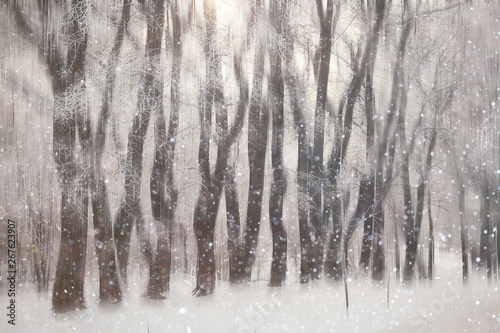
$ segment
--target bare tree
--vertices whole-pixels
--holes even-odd
[[[266,30],[260,28],[265,26],[264,15],[264,3],[260,0],[256,0],[252,5],[252,10],[253,14],[252,18],[253,32],[255,35],[255,49],[253,73],[253,80],[248,119],[248,144],[249,180],[247,214],[244,235],[244,267],[243,272],[245,281],[251,281],[252,268],[255,261],[256,253],[261,222],[263,197],[264,193],[264,179],[269,120],[269,110],[266,103],[263,100],[263,85],[265,70],[265,58],[267,41]]]
[[[285,12],[287,11],[288,1],[279,2],[275,0],[271,2],[269,10],[270,20],[273,28],[272,32],[272,38],[270,44],[270,71],[269,90],[272,120],[272,134],[271,155],[273,174],[273,181],[271,188],[269,202],[269,217],[272,234],[272,239],[273,247],[271,269],[270,286],[277,287],[285,280],[286,274],[287,248],[287,235],[283,223],[283,201],[287,187],[285,171],[283,163],[284,116],[284,89],[285,87],[282,66],[280,43],[279,39],[284,38],[283,33],[283,25],[289,24],[286,18]]]
[[[140,192],[142,175],[144,143],[151,116],[162,108],[162,101],[163,85],[161,76],[160,59],[165,12],[163,0],[155,0],[147,4],[152,6],[147,16],[147,30],[143,70],[140,78],[137,106],[137,110],[134,115],[133,122],[128,137],[127,158],[126,162],[124,192],[117,217],[114,224],[114,234],[119,268],[122,279],[127,283],[127,273],[130,250],[130,241],[132,229],[136,223],[140,234],[143,227],[141,220],[144,218],[142,213]],[[140,240],[142,250],[150,267],[152,263],[152,255],[149,241],[141,235]]]
[[[322,0],[317,0],[316,5],[320,26],[320,38],[317,53],[318,65],[318,74],[316,94],[316,99],[314,123],[314,134],[312,151],[308,161],[309,184],[308,185],[308,197],[310,201],[309,213],[310,233],[312,239],[311,250],[301,254],[307,256],[309,271],[301,271],[301,282],[307,282],[311,279],[314,280],[319,278],[322,270],[323,258],[323,248],[324,234],[326,230],[326,225],[323,213],[322,194],[325,185],[323,161],[324,151],[324,129],[330,69],[330,62],[334,31],[340,14],[341,2],[337,1],[334,7],[334,0],[328,0],[325,8]]]
[[[130,17],[131,0],[124,0],[121,18],[118,24],[118,29],[106,68],[106,81],[104,89],[103,99],[92,147],[94,153],[91,155],[93,159],[91,171],[91,181],[90,186],[92,198],[93,224],[95,230],[97,239],[95,244],[98,257],[99,277],[99,298],[102,303],[115,303],[121,301],[122,293],[118,277],[117,265],[110,208],[109,206],[108,191],[104,171],[102,167],[102,160],[107,134],[107,125],[109,121],[113,104],[116,78],[116,70],[125,34]]]
[[[180,86],[182,55],[181,32],[181,17],[177,0],[173,0],[170,6],[172,29],[172,66],[170,99],[171,103],[168,132],[163,107],[157,109],[155,121],[155,144],[154,161],[150,179],[150,185],[152,214],[155,221],[157,236],[156,250],[152,254],[152,260],[150,268],[150,277],[147,289],[147,297],[154,299],[165,299],[164,293],[168,292],[170,281],[173,232],[175,224],[175,210],[177,203],[178,192],[174,183],[174,156],[177,139],[177,133],[179,118]]]
[[[358,49],[358,53],[355,57],[354,72],[345,96],[340,103],[337,116],[339,124],[338,131],[335,136],[334,146],[329,156],[327,176],[328,184],[333,189],[337,188],[342,165],[348,150],[353,124],[353,118],[354,108],[363,83],[366,79],[366,75],[374,64],[374,58],[370,60],[377,52],[379,37],[387,10],[385,1],[376,1],[374,8],[368,7],[375,12],[374,23],[363,49]],[[363,218],[372,218],[369,214],[375,211],[374,205],[375,197],[373,182],[374,178],[370,173],[370,167],[368,173],[362,176],[361,183],[359,187],[358,199],[355,210],[349,220],[348,226],[342,231],[341,220],[334,217],[333,226],[334,231],[331,235],[328,263],[332,267],[328,267],[328,275],[332,278],[339,278],[340,261],[339,254],[340,244],[339,233],[343,233],[343,239],[348,243],[354,231]],[[368,76],[368,89],[367,114],[371,112],[372,102],[370,101],[372,92],[370,87],[371,77]],[[331,209],[339,216],[339,209]],[[372,142],[367,146],[377,148]],[[366,124],[371,127],[371,121]]]
[[[90,138],[90,131],[88,111],[85,101],[85,62],[88,36],[87,29],[88,23],[87,19],[88,3],[83,0],[73,0],[67,14],[68,19],[67,26],[69,38],[68,43],[67,60],[63,60],[55,40],[46,41],[47,60],[50,70],[55,76],[52,81],[55,104],[53,116],[53,151],[61,192],[61,236],[55,284],[53,290],[52,302],[55,313],[59,313],[86,307],[83,292],[85,276],[85,263],[87,247],[88,217],[89,198],[88,193],[89,180],[88,175],[88,147]],[[84,162],[75,158],[77,131],[82,146]],[[46,2],[42,4],[43,15],[48,15],[49,4]],[[48,16],[43,16],[44,27],[49,27]]]
[[[216,6],[210,1],[204,1],[205,39],[204,41],[206,76],[200,99],[199,113],[201,125],[198,158],[199,169],[202,181],[200,193],[194,212],[193,226],[197,244],[197,285],[192,294],[199,296],[205,296],[211,294],[215,286],[215,251],[214,236],[215,226],[225,179],[229,174],[227,168],[230,149],[242,128],[246,109],[246,93],[242,92],[241,98],[243,102],[238,106],[234,121],[228,129],[227,111],[224,98],[224,87],[222,79],[221,57],[217,44],[216,24],[217,20]],[[216,159],[213,174],[210,165],[210,135],[212,127],[213,108],[216,112],[215,117],[217,123],[220,127],[221,136],[219,140]],[[228,210],[226,217],[236,216],[238,208],[232,200],[232,210]],[[235,258],[236,246],[229,249],[230,260]],[[228,219],[228,230],[233,227]],[[244,90],[246,85],[244,84],[239,87]],[[229,243],[229,247],[236,245]]]

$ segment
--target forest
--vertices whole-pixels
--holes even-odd
[[[373,288],[419,288],[439,278],[439,253],[453,253],[464,287],[478,280],[491,288],[498,282],[500,239],[500,100],[500,5],[497,1],[455,0],[58,0],[1,0],[0,8],[0,291],[9,289],[9,233],[16,233],[16,280],[33,286],[37,293],[48,294],[53,313],[60,314],[88,308],[85,289],[97,284],[99,306],[123,303],[134,277],[141,276],[141,296],[153,300],[168,300],[173,277],[178,273],[193,279],[192,296],[215,296],[222,281],[234,286],[259,284],[259,289],[330,283],[341,289],[345,308],[349,308],[350,279],[366,279]]]

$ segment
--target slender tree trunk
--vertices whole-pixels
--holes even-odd
[[[125,190],[114,226],[114,234],[118,261],[121,277],[127,283],[127,272],[130,249],[130,239],[133,226],[137,223],[142,251],[149,265],[151,265],[151,250],[148,242],[141,231],[143,227],[141,204],[140,193],[143,164],[143,157],[144,143],[151,115],[160,107],[158,103],[161,97],[161,89],[157,75],[160,70],[160,58],[164,20],[164,0],[156,0],[151,4],[155,12],[148,16],[144,67],[139,86],[137,111],[134,116],[133,123],[128,138],[128,146],[125,173]]]
[[[339,118],[342,125],[342,131],[336,135],[336,140],[328,161],[328,178],[329,184],[336,184],[340,170],[346,155],[350,140],[352,130],[352,126],[354,107],[360,91],[362,83],[366,78],[369,60],[372,54],[376,54],[378,47],[379,34],[383,26],[386,10],[386,6],[385,1],[378,1],[374,12],[376,12],[374,25],[360,60],[348,88],[346,98],[342,99],[339,108]],[[372,194],[368,185],[372,180],[369,175],[364,175],[359,188],[358,199],[355,211],[349,220],[348,224],[344,230],[344,236],[348,242],[358,225],[366,216],[366,212],[373,202]]]
[[[370,32],[366,45],[361,56],[354,66],[355,72],[349,85],[346,98],[342,99],[339,108],[338,115],[342,130],[336,134],[334,146],[330,155],[328,163],[328,178],[329,184],[336,184],[348,149],[352,130],[354,107],[360,91],[363,81],[368,82],[368,108],[365,113],[374,113],[373,103],[373,92],[370,83],[372,79],[371,73],[367,76],[373,67],[377,52],[379,36],[387,10],[385,1],[377,1],[375,7],[374,25]],[[375,197],[378,192],[381,196],[383,192],[377,189],[377,180],[369,171],[361,177],[356,208],[344,229],[344,241],[347,245],[354,231],[361,221],[368,219],[372,221],[366,222],[366,229],[371,229],[372,236],[367,232],[368,247],[372,239],[377,236],[373,241],[380,246],[379,239],[383,233],[383,208],[374,206],[376,202],[383,203]],[[385,260],[383,248],[376,250],[376,255]],[[377,274],[383,274],[383,265],[379,263]],[[367,252],[362,260],[366,261]],[[380,171],[378,164],[376,172]],[[377,265],[374,258],[373,265]],[[369,128],[368,133],[373,129]],[[375,150],[375,145],[371,144]],[[376,227],[380,229],[374,231]],[[378,277],[372,275],[374,279]],[[369,122],[368,126],[372,126]]]
[[[179,104],[181,64],[182,58],[181,29],[180,15],[177,0],[174,0],[170,7],[171,12],[173,40],[172,49],[171,96],[170,118],[167,132],[166,120],[161,100],[163,87],[160,82],[159,89],[157,115],[155,121],[155,150],[153,167],[150,182],[152,212],[157,232],[157,240],[156,249],[150,269],[150,277],[147,289],[147,297],[153,299],[164,299],[169,289],[172,259],[172,236],[175,224],[175,212],[178,194],[174,182],[175,149],[177,138],[177,132],[179,116]]]
[[[343,219],[346,215],[349,204],[349,193],[345,193],[338,194],[334,187],[330,192],[329,197],[333,198],[331,203],[329,205],[329,214],[332,225],[330,236],[328,240],[328,248],[325,252],[324,271],[325,275],[330,278],[336,280],[340,280],[343,276],[343,267],[345,266],[342,260],[345,257],[343,251],[343,241],[342,232],[343,228],[342,223]]]
[[[469,242],[468,225],[466,217],[465,204],[465,185],[462,174],[464,170],[460,170],[457,163],[458,185],[458,201],[460,220],[460,234],[461,246],[462,268],[462,279],[464,284],[468,283],[469,277]]]
[[[382,198],[383,194],[377,192],[383,192],[383,188],[379,190],[377,187],[376,191],[375,202],[373,216],[373,231],[374,235],[373,250],[372,278],[372,279],[379,282],[383,281],[385,274],[385,245],[384,247],[385,240],[384,233],[385,219]]]
[[[375,58],[373,53],[369,60],[366,76],[365,89],[365,105],[366,127],[366,155],[367,171],[360,185],[365,188],[359,190],[368,206],[365,211],[365,215],[361,253],[359,263],[359,268],[364,276],[366,275],[370,266],[371,254],[372,254],[374,237],[373,233],[374,227],[374,220],[373,211],[375,187],[374,174],[374,169],[375,129],[374,118],[375,112],[375,103],[373,89],[373,75]]]
[[[108,197],[107,185],[105,181],[105,176],[102,166],[102,155],[105,148],[105,143],[107,134],[107,126],[112,108],[116,75],[116,69],[127,26],[130,19],[130,14],[131,0],[124,0],[121,19],[118,25],[118,29],[108,63],[106,69],[106,80],[100,114],[97,124],[96,132],[93,141],[93,161],[91,171],[91,185],[93,220],[93,225],[96,232],[96,242],[95,246],[98,257],[99,279],[99,301],[103,304],[120,302],[122,298],[122,293],[119,281],[116,260],[115,245],[113,239],[113,232]]]
[[[196,237],[198,254],[197,269],[197,285],[192,294],[203,296],[211,294],[215,286],[216,268],[214,248],[214,237],[215,225],[224,184],[224,179],[227,174],[227,163],[230,150],[243,125],[244,113],[246,109],[246,103],[240,103],[233,123],[228,130],[227,112],[224,99],[224,93],[222,77],[221,58],[217,45],[216,24],[217,20],[215,4],[209,1],[204,1],[204,8],[206,35],[205,45],[206,83],[200,114],[202,128],[200,132],[199,165],[202,182],[202,187],[196,207],[193,225]],[[212,110],[215,106],[216,122],[220,126],[219,131],[220,135],[213,175],[211,174],[210,161],[210,139]],[[238,209],[232,200],[234,210]],[[236,214],[232,209],[231,214]],[[241,96],[244,102],[246,98]]]
[[[226,186],[225,190],[226,200],[226,219],[228,243],[229,267],[229,279],[231,283],[238,283],[243,281],[244,264],[243,260],[244,254],[243,247],[240,240],[241,228],[241,222],[240,211],[237,188],[236,177],[234,166],[227,166],[225,177]],[[234,70],[236,79],[240,92],[239,91],[240,98],[238,105],[237,115],[242,118],[248,105],[248,84],[244,78],[241,66],[241,57],[235,55],[234,64]]]
[[[432,215],[432,209],[431,192],[430,188],[429,188],[427,196],[428,197],[427,204],[428,213],[429,227],[429,243],[428,266],[428,276],[430,280],[433,280],[434,274],[434,225]]]
[[[61,236],[55,283],[53,289],[52,304],[55,312],[60,313],[85,308],[84,291],[85,267],[87,244],[88,222],[88,180],[87,169],[83,163],[75,159],[76,133],[78,129],[78,118],[86,114],[85,93],[85,61],[87,46],[87,2],[83,0],[72,0],[71,9],[76,13],[68,27],[71,32],[66,63],[70,66],[67,75],[60,80],[53,80],[53,89],[55,96],[55,106],[53,118],[53,154],[56,164],[56,168],[61,189]],[[49,66],[53,68],[61,65],[57,60],[57,54],[49,62]]]
[[[332,44],[333,43],[332,34],[340,13],[340,6],[337,5],[335,19],[333,15],[334,11],[333,0],[328,0],[326,9],[323,9],[323,0],[316,0],[316,6],[320,23],[319,60],[314,123],[314,135],[312,151],[308,165],[309,180],[308,197],[310,200],[309,212],[310,232],[312,238],[311,249],[310,253],[301,253],[307,256],[309,270],[308,272],[309,278],[314,280],[319,278],[321,274],[323,262],[324,240],[324,236],[326,229],[326,223],[323,215],[322,194],[325,183],[323,167],[324,143],[324,128],[330,68],[330,63]]]
[[[394,226],[394,242],[395,262],[396,281],[398,285],[399,285],[401,281],[401,264],[400,253],[399,240],[399,236],[397,230],[397,226]]]
[[[254,61],[253,84],[248,120],[248,139],[249,183],[248,197],[247,216],[244,235],[244,270],[243,272],[245,281],[251,281],[252,268],[255,260],[261,221],[264,184],[265,164],[269,117],[269,111],[263,103],[263,88],[265,55],[267,42],[265,33],[256,26],[256,47]],[[263,7],[260,2],[255,5],[255,19],[258,26],[262,20],[263,14]]]
[[[294,59],[294,48],[293,35],[288,24],[284,24],[283,29],[285,48],[285,62],[284,79],[286,87],[289,92],[290,106],[293,116],[294,125],[297,135],[297,162],[296,175],[298,222],[299,226],[300,258],[300,283],[307,283],[309,280],[309,271],[310,271],[308,255],[311,251],[311,238],[309,234],[308,215],[308,160],[310,160],[310,152],[308,148],[308,143],[307,126],[303,110],[305,106],[305,100],[303,97],[303,91],[305,91],[305,83],[300,79]],[[285,11],[286,20],[290,21],[290,10]]]
[[[485,171],[483,171],[482,178],[483,182],[481,190],[481,200],[480,219],[481,223],[480,236],[479,265],[480,269],[486,270],[487,276],[489,282],[491,279],[491,243],[490,245],[491,231],[490,217],[491,211],[490,205],[491,193],[491,187],[489,181],[488,176]]]
[[[241,221],[240,212],[240,206],[239,204],[235,171],[233,166],[228,166],[225,179],[226,181],[225,193],[226,207],[226,222],[228,245],[229,283],[237,283],[241,281],[241,270],[240,259],[242,255],[241,253],[240,236]]]
[[[277,48],[278,44],[278,39],[283,38],[282,26],[288,23],[284,21],[286,8],[286,3],[281,4],[275,0],[270,4],[270,19],[273,25],[275,35],[270,44],[270,64],[271,76],[269,84],[269,89],[272,119],[272,138],[271,155],[273,174],[273,181],[271,187],[269,202],[269,209],[270,225],[272,233],[272,240],[273,246],[270,281],[269,285],[273,287],[279,287],[286,276],[287,240],[286,231],[283,224],[283,201],[286,191],[287,184],[283,162],[284,116],[284,81],[282,69],[281,57]]]
[[[426,156],[426,161],[424,166],[424,170],[421,176],[421,181],[417,188],[417,201],[415,209],[415,224],[411,233],[411,241],[407,254],[404,271],[404,280],[408,281],[412,279],[416,260],[417,262],[419,236],[421,229],[423,214],[423,210],[425,199],[425,190],[427,186],[432,165],[432,157],[434,153],[434,149],[437,139],[437,129],[433,127]]]

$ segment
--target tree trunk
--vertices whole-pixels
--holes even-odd
[[[323,6],[323,0],[316,0],[317,11],[320,22],[320,37],[318,53],[319,54],[318,79],[316,93],[316,99],[314,123],[314,135],[312,151],[308,165],[309,182],[308,187],[310,233],[312,238],[311,249],[307,256],[309,270],[308,274],[310,279],[314,280],[319,278],[321,274],[323,262],[324,242],[323,236],[326,230],[326,225],[323,213],[322,196],[325,183],[323,167],[324,143],[324,132],[325,118],[330,68],[330,62],[332,45],[333,41],[332,37],[333,31],[337,23],[340,12],[340,5],[337,5],[335,18],[333,15],[334,9],[333,0],[327,0],[326,12]]]
[[[248,156],[250,173],[249,180],[247,215],[244,236],[244,265],[243,276],[246,281],[251,281],[252,268],[255,260],[261,221],[263,197],[263,191],[265,168],[269,116],[267,107],[263,105],[263,89],[265,54],[267,41],[264,32],[255,26],[256,36],[256,48],[254,60],[254,68],[252,93],[248,119]],[[256,22],[260,22],[263,15],[262,5],[258,4],[255,7]]]
[[[307,283],[309,280],[309,274],[310,268],[308,257],[311,251],[311,238],[309,234],[308,216],[307,212],[309,203],[308,198],[308,163],[310,153],[308,147],[307,124],[302,109],[305,105],[305,100],[303,97],[303,91],[305,91],[305,83],[300,79],[294,59],[294,48],[293,35],[288,24],[284,24],[283,29],[285,48],[285,57],[284,82],[289,92],[290,106],[293,116],[294,125],[297,135],[297,165],[296,172],[297,202],[299,231],[300,253],[300,283]],[[290,10],[285,10],[286,21],[290,21]]]
[[[131,0],[124,0],[121,19],[118,26],[118,30],[106,69],[106,81],[105,85],[102,105],[95,135],[93,142],[93,161],[91,171],[91,184],[93,223],[96,234],[96,240],[95,245],[98,258],[99,280],[99,300],[101,304],[115,303],[121,301],[122,297],[122,293],[118,277],[115,245],[113,239],[113,232],[108,197],[107,185],[105,181],[106,176],[102,168],[102,155],[104,151],[107,132],[107,126],[112,108],[116,75],[116,69],[127,26],[130,19],[130,14]]]
[[[175,225],[175,212],[178,194],[174,182],[175,149],[177,138],[177,132],[179,116],[179,97],[180,89],[179,85],[181,70],[182,52],[180,18],[177,0],[174,0],[170,7],[171,11],[173,40],[172,47],[171,98],[170,120],[167,133],[166,121],[161,99],[163,87],[160,82],[158,101],[157,115],[155,123],[155,150],[153,167],[150,182],[152,213],[155,222],[157,233],[157,240],[156,249],[150,269],[150,277],[147,289],[147,297],[153,299],[165,299],[165,294],[169,291],[172,257],[172,236]]]
[[[246,98],[244,93],[236,114],[235,120],[228,130],[227,110],[225,105],[221,63],[221,56],[217,46],[216,24],[217,20],[215,5],[209,1],[204,1],[204,9],[206,33],[205,48],[206,76],[206,85],[200,112],[202,130],[200,132],[199,165],[202,182],[202,187],[196,207],[193,225],[196,237],[198,253],[197,270],[197,285],[192,294],[203,296],[211,294],[215,286],[216,269],[214,247],[214,236],[215,226],[225,179],[228,175],[227,164],[230,150],[243,125],[243,120],[246,107]],[[210,139],[212,111],[213,106],[216,111],[216,122],[220,127],[218,131],[220,134],[217,155],[213,174],[210,174]],[[239,209],[232,200],[232,209]],[[231,210],[231,214],[236,214],[235,210]],[[245,89],[245,85],[239,87]]]
[[[243,281],[244,264],[243,260],[244,254],[243,247],[240,240],[241,228],[241,222],[240,211],[237,188],[236,177],[234,166],[227,166],[226,170],[225,179],[226,219],[228,243],[229,267],[229,279],[231,283],[239,283]],[[243,118],[248,102],[248,84],[244,78],[241,66],[241,57],[235,55],[234,64],[234,70],[237,83],[240,90],[240,99],[238,103],[237,117]]]
[[[461,246],[462,268],[462,279],[464,284],[468,283],[469,277],[469,242],[468,225],[466,217],[465,204],[465,186],[462,174],[463,174],[463,170],[459,170],[458,164],[457,162],[458,186],[458,190],[459,196],[458,200],[460,220],[460,234]]]
[[[128,146],[125,173],[125,190],[114,226],[114,234],[119,268],[122,279],[127,283],[127,272],[130,249],[130,239],[133,226],[136,222],[139,231],[143,228],[141,219],[143,219],[141,207],[140,193],[142,176],[144,143],[150,119],[153,112],[159,108],[158,103],[161,97],[161,88],[158,84],[161,80],[156,76],[160,69],[160,57],[162,41],[164,18],[164,0],[155,0],[152,4],[155,14],[149,14],[147,21],[147,29],[144,66],[139,86],[137,111],[134,116],[133,123],[128,138]],[[151,263],[151,252],[149,241],[139,232],[142,251],[149,266]]]
[[[431,211],[432,205],[431,196],[431,192],[430,188],[429,188],[427,196],[428,196],[427,205],[428,212],[429,228],[429,242],[428,265],[428,276],[430,280],[433,280],[434,272],[434,225],[432,216]]]
[[[364,225],[361,252],[359,263],[359,269],[363,275],[366,275],[370,266],[370,261],[372,256],[374,235],[374,223],[373,208],[375,196],[374,166],[375,134],[375,126],[374,122],[375,108],[375,103],[373,89],[373,75],[375,58],[372,54],[367,65],[367,69],[365,87],[365,105],[366,127],[366,158],[367,168],[366,179],[362,180],[360,186],[364,186],[363,191],[360,187],[360,195],[362,194],[368,206],[365,211]]]
[[[328,161],[328,177],[329,185],[336,184],[349,144],[352,130],[352,126],[354,107],[360,91],[362,83],[365,79],[368,68],[369,58],[377,54],[379,35],[382,28],[386,10],[385,1],[377,1],[375,19],[375,23],[370,35],[369,40],[355,69],[355,72],[347,90],[347,96],[341,101],[338,113],[342,128],[341,132],[336,135],[336,140]],[[369,175],[365,174],[361,180],[362,183],[359,188],[358,199],[357,205],[355,211],[349,220],[348,224],[344,230],[345,241],[349,242],[351,237],[358,225],[366,216],[366,212],[373,202],[372,194],[368,186],[369,182],[373,182]]]
[[[399,237],[397,229],[397,227],[395,224],[394,229],[394,243],[395,261],[395,265],[396,281],[398,285],[401,281],[401,261],[400,256]]]
[[[278,39],[283,38],[283,34],[282,26],[287,23],[285,20],[286,3],[281,4],[274,0],[270,6],[270,19],[274,29],[272,33],[276,35],[271,39],[270,58],[270,64],[271,76],[269,84],[269,89],[272,119],[272,139],[271,154],[273,177],[269,201],[269,214],[273,245],[271,269],[270,281],[269,285],[273,287],[279,287],[286,276],[287,246],[287,238],[286,231],[283,224],[283,201],[286,191],[287,186],[283,160],[284,118],[284,81],[282,69],[281,57],[277,48],[278,44]]]
[[[71,5],[73,10],[77,13],[68,27],[71,31],[66,64],[70,67],[67,75],[59,80],[53,79],[53,91],[55,95],[55,106],[53,118],[53,155],[55,160],[59,183],[61,188],[61,238],[56,273],[56,278],[53,290],[52,303],[54,311],[60,313],[85,308],[84,291],[85,267],[87,244],[88,222],[88,176],[86,166],[82,162],[75,159],[76,133],[78,129],[78,118],[86,114],[85,93],[85,61],[87,46],[87,2],[83,0],[73,0]],[[49,62],[49,67],[59,67],[57,54]]]
[[[433,127],[428,147],[425,165],[423,166],[424,170],[421,176],[421,181],[417,188],[417,201],[415,209],[415,224],[412,230],[409,229],[411,241],[406,253],[407,257],[405,262],[404,273],[403,277],[406,282],[412,279],[415,265],[417,259],[418,245],[422,222],[424,202],[425,202],[425,190],[427,186],[432,165],[432,157],[434,153],[434,149],[437,139],[437,129]]]
[[[491,278],[491,244],[490,240],[491,236],[491,229],[490,216],[491,212],[490,205],[491,187],[489,182],[488,177],[485,171],[483,171],[482,179],[483,183],[481,190],[481,198],[480,221],[481,225],[480,234],[479,266],[480,270],[481,269],[487,270],[486,271],[489,282]]]

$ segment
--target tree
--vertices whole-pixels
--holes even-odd
[[[252,268],[255,260],[262,215],[262,206],[264,191],[264,179],[269,120],[269,110],[267,104],[263,99],[263,86],[265,70],[265,60],[267,36],[264,29],[259,29],[265,25],[264,18],[264,3],[260,0],[256,0],[252,5],[252,9],[253,15],[251,19],[255,41],[255,48],[253,74],[253,80],[249,110],[248,119],[248,145],[249,177],[247,214],[244,232],[244,256],[243,260],[244,264],[243,272],[244,280],[251,281]]]
[[[205,81],[200,98],[199,115],[201,124],[200,135],[200,143],[198,153],[198,161],[201,180],[201,189],[194,212],[193,227],[197,244],[197,285],[192,294],[199,296],[205,296],[211,294],[215,286],[215,273],[216,269],[214,247],[214,232],[225,178],[229,175],[227,167],[230,149],[242,128],[246,109],[246,98],[245,85],[240,80],[241,100],[234,121],[228,129],[227,111],[224,99],[224,87],[221,75],[221,56],[218,50],[216,28],[217,18],[216,7],[212,2],[207,0],[204,4],[205,36],[204,44],[205,56]],[[219,140],[216,159],[213,174],[210,165],[210,135],[212,127],[213,108],[216,112],[215,119],[220,128],[221,136]],[[232,200],[233,210],[228,210],[229,217],[236,216],[238,208]],[[230,260],[234,260],[236,249],[230,248]],[[235,227],[228,219],[228,230]],[[240,75],[236,69],[237,77]],[[234,245],[229,243],[230,247]],[[235,272],[233,264],[233,273]]]
[[[270,55],[270,73],[269,87],[270,103],[272,119],[272,132],[271,155],[273,174],[273,182],[271,186],[269,201],[269,217],[272,234],[272,240],[273,246],[270,281],[270,286],[277,287],[285,280],[286,274],[287,248],[287,238],[286,231],[283,224],[283,201],[287,187],[287,183],[283,160],[284,118],[284,89],[285,87],[283,75],[280,45],[279,39],[283,38],[283,25],[289,24],[286,18],[285,13],[288,5],[287,1],[280,2],[275,0],[271,2],[269,11],[270,20],[273,27],[269,53]]]
[[[375,14],[374,22],[368,36],[366,44],[362,50],[360,48],[354,62],[354,72],[346,93],[339,105],[337,116],[339,125],[332,150],[329,156],[327,174],[328,185],[334,192],[338,185],[342,166],[347,153],[352,131],[354,108],[364,80],[374,64],[374,60],[377,52],[379,37],[387,10],[385,1],[377,1],[374,8]],[[362,176],[358,194],[358,199],[355,210],[349,220],[347,227],[343,231],[342,222],[337,216],[341,214],[338,209],[339,201],[334,199],[331,211],[334,231],[331,235],[328,261],[329,265],[327,275],[332,278],[337,279],[342,276],[339,272],[340,266],[339,251],[342,238],[346,245],[350,240],[354,231],[363,218],[368,219],[373,218],[370,214],[378,211],[372,206],[378,202],[374,192],[375,188],[373,184],[374,177],[368,173]],[[369,86],[371,79],[369,75],[368,80],[368,99],[366,103],[366,113],[370,114],[372,105],[370,101],[372,93]],[[376,145],[371,142],[367,146],[376,149]],[[367,134],[369,134],[372,128],[368,128]],[[371,126],[371,122],[367,122],[367,126]],[[343,234],[341,239],[338,234]],[[370,165],[372,161],[366,161]],[[367,158],[373,156],[369,154]],[[370,172],[370,166],[367,171]],[[377,222],[380,227],[380,221]]]
[[[145,218],[142,213],[140,192],[143,164],[144,143],[151,116],[162,108],[162,101],[163,85],[161,75],[160,59],[164,21],[164,0],[156,0],[148,4],[152,6],[151,13],[147,13],[147,30],[143,70],[140,78],[137,106],[137,110],[134,115],[133,123],[128,136],[128,143],[125,176],[124,192],[117,217],[114,224],[114,234],[119,268],[122,280],[127,283],[127,272],[130,249],[130,239],[133,226],[137,223],[137,228],[142,228],[140,220]],[[140,237],[141,247],[150,267],[152,263],[152,256],[150,245],[147,239]]]
[[[147,289],[147,298],[160,299],[165,298],[164,293],[169,291],[173,234],[175,219],[175,210],[177,203],[178,193],[174,183],[174,156],[177,138],[177,133],[179,118],[180,87],[182,55],[181,32],[181,19],[178,2],[174,0],[170,7],[172,30],[172,68],[170,101],[171,99],[170,118],[167,132],[166,122],[163,107],[158,108],[155,120],[155,144],[154,161],[150,179],[150,185],[152,214],[155,220],[157,236],[156,250],[152,252],[152,262],[150,268],[150,277]]]
[[[90,127],[87,107],[85,101],[85,61],[88,35],[87,30],[88,24],[87,20],[88,2],[83,0],[73,0],[69,9],[67,27],[69,36],[67,56],[65,65],[55,40],[48,40],[43,49],[48,53],[46,58],[51,72],[54,76],[52,82],[52,87],[55,98],[53,117],[53,151],[61,192],[61,236],[58,261],[52,299],[53,308],[56,313],[60,313],[86,307],[83,290],[85,277],[85,264],[87,245],[88,219],[88,206],[89,202],[88,193],[89,180],[88,175],[88,151],[90,136]],[[83,161],[75,159],[76,141],[77,131],[82,147]],[[42,4],[44,28],[48,29],[48,2]],[[65,72],[62,66],[67,66]]]
[[[309,271],[301,271],[301,282],[307,282],[311,279],[314,280],[319,278],[322,270],[323,256],[323,243],[325,227],[324,221],[322,199],[322,190],[325,186],[323,161],[324,149],[324,127],[330,69],[330,62],[334,31],[337,24],[340,13],[340,1],[337,1],[335,8],[335,16],[333,15],[334,11],[333,0],[328,0],[325,9],[322,0],[317,0],[316,5],[320,26],[320,39],[317,52],[318,56],[318,73],[314,125],[314,135],[312,153],[309,157],[308,164],[309,181],[308,194],[310,204],[309,211],[310,233],[312,240],[310,252],[301,254],[307,256]]]
[[[101,108],[93,141],[92,165],[90,179],[90,187],[92,198],[93,224],[94,228],[97,232],[96,249],[98,257],[99,277],[99,300],[105,304],[120,302],[122,297],[122,293],[118,276],[116,254],[108,195],[108,191],[104,171],[102,167],[102,156],[104,151],[107,134],[107,127],[111,113],[114,97],[114,91],[116,79],[116,70],[123,42],[130,17],[131,0],[123,0],[122,16],[118,24],[118,29],[106,68],[106,80]]]

